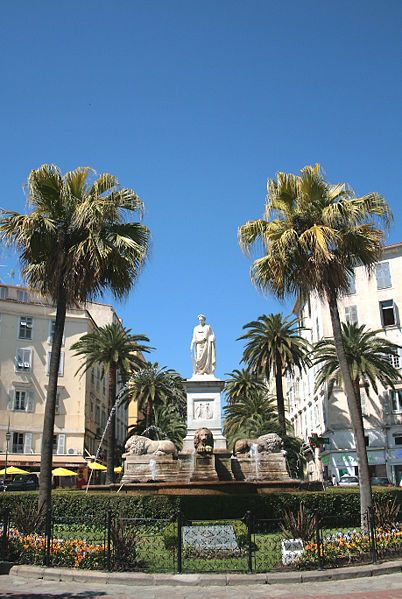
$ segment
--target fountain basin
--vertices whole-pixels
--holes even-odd
[[[252,495],[267,494],[277,492],[293,492],[299,488],[301,480],[289,479],[285,481],[254,482],[233,480],[231,481],[203,481],[181,482],[145,482],[105,485],[91,485],[90,490],[101,492],[117,492],[121,486],[120,493],[129,493],[135,495],[174,495],[178,496],[189,495]]]

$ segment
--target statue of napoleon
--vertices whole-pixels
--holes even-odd
[[[194,327],[190,350],[192,354],[193,368],[193,375],[213,375],[215,370],[216,364],[215,335],[210,325],[206,324],[206,316],[203,314],[198,315],[199,325]]]

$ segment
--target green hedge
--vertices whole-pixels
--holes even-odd
[[[88,523],[99,524],[103,523],[106,511],[109,507],[115,512],[125,517],[170,518],[181,508],[185,518],[195,520],[242,518],[248,509],[258,518],[280,518],[285,510],[297,511],[299,505],[302,500],[307,508],[318,512],[321,516],[336,518],[347,526],[357,524],[359,520],[360,501],[358,489],[331,489],[323,492],[281,492],[264,495],[231,495],[143,496],[127,493],[103,492],[57,491],[53,492],[53,513],[58,518],[79,523]],[[35,504],[37,500],[37,492],[6,492],[0,494],[0,511],[7,509],[12,511],[17,502],[27,505]],[[376,490],[375,499],[380,502],[396,498],[402,506],[402,489]]]

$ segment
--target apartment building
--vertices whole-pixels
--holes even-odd
[[[0,284],[0,467],[4,467],[6,448],[6,432],[10,433],[7,447],[9,464],[36,472],[40,469],[41,437],[47,390],[52,338],[56,312],[55,307],[47,300],[24,288]],[[67,310],[59,373],[54,435],[54,466],[73,468],[85,467],[89,456],[95,454],[108,417],[108,377],[102,377],[102,369],[100,365],[89,370],[81,376],[76,374],[81,362],[70,348],[81,336],[118,319],[112,306],[93,302],[82,307]],[[121,406],[116,415],[116,432],[117,444],[123,444],[127,430],[127,407]],[[107,453],[107,442],[102,445],[101,457],[105,460]]]
[[[307,460],[307,475],[310,480],[328,478],[335,474],[338,480],[344,474],[356,474],[358,470],[354,438],[345,395],[342,388],[335,388],[330,395],[326,386],[315,391],[314,382],[316,371],[314,367],[305,372],[298,372],[286,378],[289,416],[296,435],[304,440],[304,449]],[[385,246],[381,260],[377,265],[373,274],[370,278],[363,267],[357,267],[351,279],[348,292],[339,302],[341,321],[356,322],[372,330],[380,330],[379,334],[398,345],[402,345],[400,309],[402,311],[402,243]],[[377,395],[371,388],[367,391],[362,387],[362,406],[369,465],[372,476],[385,476],[398,485],[402,477],[402,384],[398,384],[395,391],[379,386]],[[312,343],[324,337],[332,337],[332,327],[327,303],[312,294],[304,304],[296,303],[294,310],[307,330],[301,333]],[[402,368],[402,355],[392,360],[396,368]],[[324,445],[316,447],[315,436],[321,437]]]

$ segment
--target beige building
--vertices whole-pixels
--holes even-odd
[[[297,373],[292,377],[287,377],[289,415],[296,435],[304,440],[308,479],[319,479],[336,475],[337,479],[344,474],[354,474],[358,472],[354,439],[345,396],[342,389],[336,388],[329,397],[327,387],[314,391],[315,368],[307,372]],[[373,274],[370,278],[363,267],[357,267],[348,292],[339,302],[341,321],[356,322],[372,330],[382,329],[380,334],[394,343],[402,346],[400,311],[402,307],[402,242],[385,247],[382,260],[378,264]],[[402,384],[398,384],[396,392],[379,386],[378,395],[370,388],[368,395],[362,387],[362,407],[369,464],[372,476],[386,476],[398,485],[402,477]],[[313,294],[304,305],[296,304],[295,310],[308,330],[301,333],[311,342],[333,335],[328,306]],[[324,447],[314,449],[310,440],[315,434],[324,438]],[[402,367],[401,357],[394,359],[394,367]]]
[[[6,448],[6,431],[11,432],[8,444],[8,464],[18,466],[31,471],[39,471],[41,445],[41,437],[48,381],[48,370],[51,352],[52,333],[55,320],[55,307],[42,298],[21,287],[0,285],[0,466],[4,467]],[[54,436],[54,465],[75,468],[85,465],[89,456],[95,454],[108,417],[108,377],[102,377],[102,370],[100,366],[91,369],[81,376],[75,374],[81,363],[81,359],[74,356],[71,347],[81,336],[118,319],[112,306],[96,303],[88,303],[84,308],[67,310],[59,374]],[[123,444],[127,430],[127,409],[123,406],[118,409],[116,420],[117,444]],[[106,459],[107,447],[104,443],[101,454],[102,459]]]

